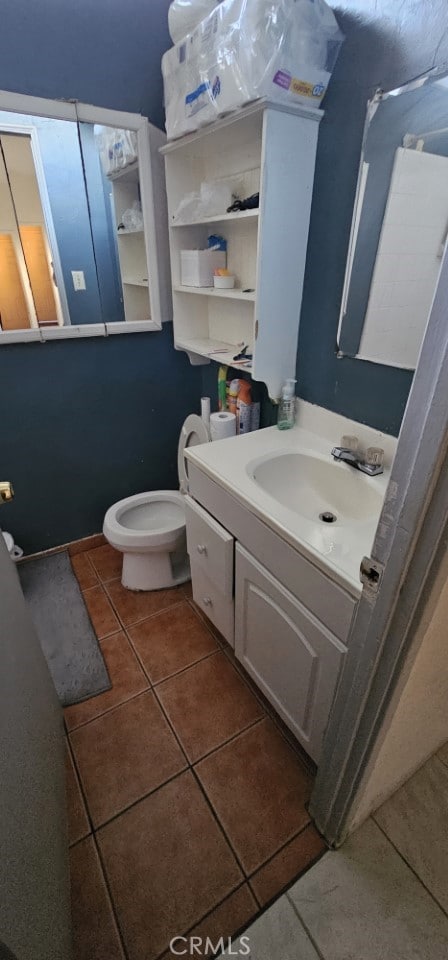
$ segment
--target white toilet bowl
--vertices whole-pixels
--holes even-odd
[[[181,432],[178,451],[178,469],[182,492],[167,490],[142,493],[123,499],[109,508],[104,518],[103,533],[109,543],[117,550],[123,553],[122,585],[132,590],[152,590],[172,587],[191,579],[186,544],[184,494],[188,489],[188,483],[183,450],[189,446],[208,441],[208,429],[199,417],[192,415],[186,419]]]

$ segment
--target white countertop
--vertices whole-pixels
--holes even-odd
[[[298,421],[292,430],[284,431],[271,427],[248,434],[190,448],[186,452],[187,458],[213,480],[224,488],[291,545],[357,598],[360,594],[359,568],[362,557],[370,553],[396,446],[396,439],[316,406],[298,401]],[[354,518],[339,517],[331,526],[307,517],[279,503],[275,496],[267,493],[246,469],[255,461],[285,453],[300,453],[331,464],[345,476],[355,503]],[[334,462],[331,457],[331,447],[338,445],[343,434],[354,434],[358,436],[362,446],[381,446],[385,451],[385,472],[377,477],[370,477],[355,470],[347,464]],[[363,493],[365,499],[368,487],[378,495],[378,508],[366,518],[363,514]],[[323,497],[322,510],[331,509],[331,495]]]

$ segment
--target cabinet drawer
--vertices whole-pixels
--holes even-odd
[[[345,652],[345,648],[292,594],[237,543],[236,552],[235,629],[235,651],[238,658],[311,757],[318,763],[324,733]]]
[[[234,537],[190,497],[186,495],[185,500],[187,547],[191,563],[218,587],[224,597],[232,598],[233,592]]]
[[[202,563],[197,563],[196,558],[191,559],[191,572],[193,596],[196,603],[230,644],[234,647],[234,602],[232,596],[224,595],[214,582],[207,577],[202,568]]]

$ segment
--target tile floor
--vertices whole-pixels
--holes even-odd
[[[79,543],[71,552],[72,562],[108,667],[112,689],[66,711],[68,804],[76,960],[167,960],[171,937],[188,933],[216,939],[240,932],[269,902],[323,854],[325,844],[311,823],[306,809],[314,774],[233,658],[231,649],[195,609],[189,586],[147,594],[126,592],[120,582],[121,557],[98,539],[92,549],[82,551]]]
[[[255,960],[386,960],[446,960],[448,953],[448,743],[436,754],[337,850],[328,852],[244,931]],[[232,944],[232,956],[238,955],[238,942]]]

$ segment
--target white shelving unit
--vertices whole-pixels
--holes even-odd
[[[214,361],[230,365],[241,344],[247,344],[254,357],[250,370],[253,377],[266,383],[271,397],[279,398],[282,381],[295,375],[298,334],[319,122],[323,112],[304,107],[284,106],[262,100],[162,148],[165,159],[173,300],[174,339],[176,348],[187,352],[193,365]],[[209,233],[219,233],[227,239],[227,266],[236,277],[236,287],[230,290],[181,286],[180,250],[206,248]],[[180,223],[174,219],[180,201],[188,194],[199,191],[201,182],[220,179],[229,182],[241,198],[260,192],[260,209],[220,214]]]
[[[111,182],[117,241],[119,263],[122,283],[124,314],[127,322],[146,321],[151,320],[151,310],[149,290],[149,275],[144,230],[118,230],[124,212],[131,207],[135,201],[141,201],[139,163],[136,161],[109,177]]]

